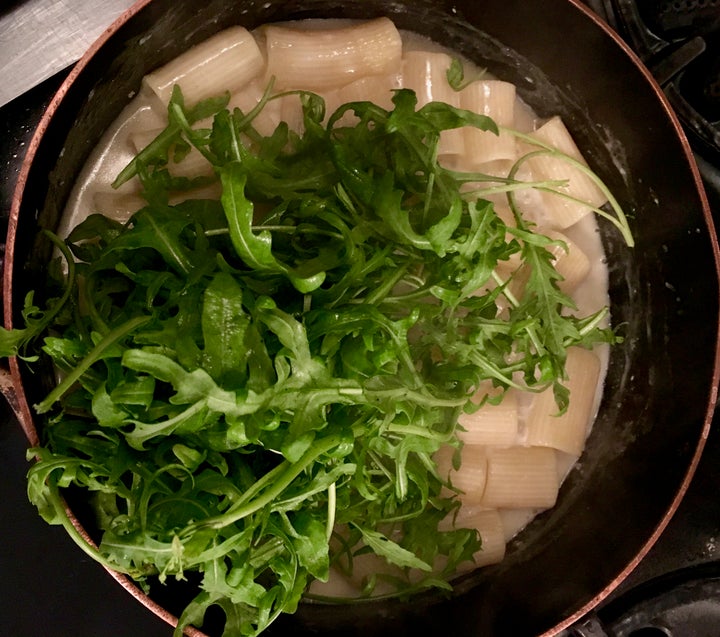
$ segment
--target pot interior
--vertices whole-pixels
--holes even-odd
[[[514,82],[523,98],[541,115],[561,114],[593,168],[603,177],[630,215],[637,246],[629,250],[610,226],[600,223],[609,266],[612,319],[626,339],[612,351],[602,407],[583,457],[564,484],[558,506],[535,519],[509,546],[506,561],[463,578],[450,598],[427,594],[408,601],[374,602],[342,607],[305,603],[296,616],[283,618],[271,627],[268,634],[316,632],[343,635],[409,634],[411,630],[446,629],[449,616],[456,634],[533,635],[549,630],[606,595],[675,505],[706,428],[709,401],[715,384],[718,286],[714,238],[689,151],[678,133],[679,129],[642,70],[605,30],[576,5],[566,0],[535,2],[516,0],[385,2],[381,0],[208,1],[201,3],[154,0],[138,10],[81,67],[62,100],[54,102],[52,115],[33,158],[18,214],[18,230],[14,240],[13,295],[17,306],[49,263],[49,245],[37,237],[38,227],[55,228],[78,172],[98,138],[139,87],[142,76],[218,30],[236,23],[252,28],[266,22],[309,17],[392,18],[400,28],[412,30],[459,51],[500,78]],[[177,615],[192,594],[174,581],[152,594],[153,599]],[[47,385],[25,372],[22,379],[30,405],[43,395]],[[82,518],[82,505],[72,505]]]

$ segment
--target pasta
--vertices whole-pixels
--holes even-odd
[[[281,121],[287,121],[282,118],[287,110],[284,97],[268,102],[253,122],[255,128],[261,135],[270,135]],[[255,79],[231,95],[228,105],[229,110],[238,108],[245,113],[249,113],[261,101],[266,85]],[[292,120],[297,128],[298,114],[294,114]]]
[[[458,432],[458,438],[464,443],[470,445],[513,445],[518,437],[518,401],[516,392],[509,390],[499,404],[486,403],[474,412],[461,414],[457,421],[461,428]]]
[[[178,84],[182,89],[186,102],[192,104],[202,99],[228,91],[232,92],[244,85],[259,73],[264,66],[264,59],[256,40],[250,32],[241,27],[232,27],[212,37],[181,55],[169,63],[146,76],[143,81],[144,86],[157,97],[162,108],[168,102],[174,85]]]
[[[578,245],[566,236],[559,232],[553,230],[546,232],[547,236],[562,243],[553,244],[547,248],[554,256],[553,262],[556,269],[564,278],[557,283],[564,292],[571,293],[586,277],[590,271],[591,265],[587,256]]]
[[[554,243],[548,248],[562,280],[558,284],[562,291],[573,296],[586,312],[598,309],[606,303],[603,270],[588,284],[592,262],[597,269],[602,252],[594,225],[584,218],[591,209],[605,203],[605,195],[585,173],[563,160],[546,154],[523,160],[524,153],[539,148],[520,141],[509,129],[523,130],[532,125],[530,136],[569,155],[582,165],[586,163],[560,117],[540,122],[531,117],[512,84],[486,76],[459,90],[451,87],[446,77],[454,56],[416,41],[409,47],[391,21],[385,18],[324,29],[313,23],[308,29],[293,25],[268,25],[251,34],[238,26],[216,35],[145,78],[145,95],[155,106],[167,103],[174,84],[179,84],[188,103],[230,90],[229,108],[247,114],[261,101],[269,78],[274,78],[274,94],[252,124],[259,135],[270,136],[281,121],[298,133],[303,127],[300,97],[292,89],[318,91],[325,100],[328,115],[345,102],[369,100],[390,111],[394,90],[404,87],[415,90],[419,107],[436,100],[491,117],[502,129],[499,135],[468,127],[443,132],[437,152],[445,165],[461,170],[482,171],[490,177],[504,177],[518,161],[518,178],[541,182],[563,180],[569,183],[555,189],[584,203],[569,200],[555,192],[534,191],[527,197],[517,197],[511,209],[502,179],[473,182],[466,187],[495,203],[495,211],[508,227],[508,238],[513,238],[514,214],[527,214]],[[604,371],[601,353],[574,347],[568,351],[566,372],[571,399],[567,411],[559,417],[552,387],[536,395],[509,389],[499,403],[487,400],[491,387],[479,387],[472,400],[480,407],[458,416],[457,447],[446,446],[434,458],[438,474],[446,481],[447,493],[456,493],[461,507],[441,523],[446,528],[477,528],[484,546],[475,556],[476,567],[503,560],[507,542],[532,515],[555,504],[562,476],[561,454],[581,455],[589,431]],[[144,204],[137,183],[116,193],[97,176],[119,172],[104,165],[105,155],[99,153],[69,209],[72,222],[98,209],[124,222]],[[522,299],[531,273],[516,254],[497,265],[495,282],[507,299],[505,308]],[[330,580],[337,594],[347,594],[380,569],[376,556],[363,556],[351,584],[335,569]],[[136,151],[146,146],[156,136],[158,124],[129,118],[112,135],[125,135]],[[195,150],[167,169],[174,177],[213,176],[211,165]],[[206,188],[178,194],[178,198],[219,197],[217,183]],[[456,452],[462,460],[459,468],[452,463]],[[534,217],[529,205],[543,211]],[[348,113],[339,125],[355,117]]]
[[[563,193],[573,198],[597,207],[603,205],[607,200],[606,196],[590,178],[580,169],[570,165],[564,160],[546,155],[531,158],[528,162],[534,177],[539,180],[568,180],[568,184],[560,189]],[[548,224],[558,229],[568,228],[591,211],[588,205],[568,199],[553,193],[543,193]],[[585,166],[587,165],[565,125],[559,117],[553,117],[530,135],[569,155]]]
[[[512,126],[514,122],[514,113],[516,101],[516,90],[513,84],[497,80],[476,80],[460,91],[460,106],[465,109],[487,115],[501,126]],[[463,128],[463,135],[465,152],[460,163],[469,170],[494,161],[503,160],[515,160],[517,153],[515,139],[508,133],[502,132],[498,135],[472,128]]]
[[[445,79],[448,70],[452,62],[451,56],[444,52],[416,50],[407,52],[403,57],[402,72],[402,87],[415,90],[419,108],[432,101],[438,101],[460,106],[460,95],[451,88]],[[464,137],[460,129],[442,131],[438,153],[442,157],[463,155],[465,151]]]
[[[479,503],[490,508],[516,508],[529,507],[543,509],[552,507],[556,502],[559,486],[556,456],[552,449],[543,447],[521,446],[506,447],[494,447],[487,450],[487,475],[485,489]]]
[[[199,175],[203,175],[208,176],[213,174],[212,167],[205,157],[194,147],[190,149],[189,153],[176,162],[171,162],[168,166],[168,170],[173,176],[182,177],[191,177]],[[137,153],[145,148],[162,130],[150,130],[134,133],[131,137],[131,141]]]
[[[589,274],[591,267],[589,259],[579,246],[565,235],[555,230],[548,230],[544,233],[555,242],[549,245],[547,249],[553,256],[552,262],[556,270],[562,277],[558,282],[558,287],[564,292],[570,294]],[[511,274],[512,278],[509,287],[513,295],[517,298],[521,298],[524,293],[524,289],[530,274],[529,268],[524,265],[513,270]]]
[[[278,89],[296,88],[301,84],[306,89],[325,89],[332,88],[362,77],[396,71],[401,63],[402,43],[400,35],[391,21],[385,17],[353,26],[319,30],[308,30],[270,25],[264,29],[267,51],[267,77],[274,77]]]
[[[482,445],[465,445],[460,449],[461,463],[461,470],[453,469],[453,458],[455,451],[449,447],[444,448],[436,457],[439,472],[458,492],[459,497],[463,503],[478,503],[483,499],[488,476],[488,464],[486,450]]]
[[[563,415],[557,415],[557,407],[551,390],[546,390],[534,399],[527,417],[527,440],[529,444],[551,447],[576,456],[580,455],[583,449],[587,432],[587,423],[591,416],[596,396],[600,370],[600,361],[594,353],[581,348],[573,347],[568,350],[566,366],[567,384],[572,397],[567,410]]]
[[[486,509],[481,506],[468,505],[462,507],[457,516],[453,519],[444,520],[442,524],[443,528],[448,529],[455,527],[465,527],[476,528],[479,532],[482,539],[482,549],[474,554],[475,567],[484,566],[501,562],[505,555],[506,549],[506,542],[502,518],[496,509]]]

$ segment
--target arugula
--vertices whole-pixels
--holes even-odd
[[[465,125],[498,132],[492,119],[435,102],[418,109],[414,92],[398,89],[390,111],[369,102],[347,103],[326,118],[322,98],[302,91],[304,133],[292,133],[283,123],[268,138],[257,134],[252,121],[271,94],[253,112],[227,111],[225,97],[187,109],[177,87],[169,104],[169,126],[120,173],[117,185],[137,175],[149,203],[124,225],[94,214],[73,230],[65,243],[53,239],[66,257],[69,275],[57,283],[63,291],[41,312],[27,296],[24,329],[0,332],[1,353],[13,356],[43,334],[42,351],[64,378],[34,409],[46,416],[42,446],[29,452],[38,459],[29,472],[28,495],[48,522],[64,524],[83,549],[108,567],[130,575],[147,588],[197,572],[199,591],[181,616],[176,635],[190,624],[201,626],[208,608],[217,606],[226,614],[225,636],[259,635],[280,613],[294,611],[311,581],[371,550],[394,568],[385,578],[406,594],[429,587],[448,589],[452,574],[481,547],[473,530],[440,531],[437,525],[459,506],[438,474],[432,457],[443,444],[457,445],[454,423],[481,382],[538,391],[553,385],[561,410],[568,404],[563,382],[566,348],[620,340],[611,330],[597,327],[603,316],[577,317],[571,300],[559,291],[546,239],[518,216],[515,228],[504,225],[489,202],[464,191],[465,178],[442,167],[436,159],[441,131]],[[190,200],[170,206],[170,192],[198,184],[170,179],[166,165],[194,145],[213,165],[224,190],[220,200]],[[72,531],[60,493],[70,485],[90,493],[102,537],[95,549]],[[526,295],[516,301],[497,274],[497,264],[518,253],[531,270]],[[511,202],[516,188],[553,186],[523,183],[511,176],[503,182]],[[212,128],[195,125],[214,114]],[[357,119],[353,125],[341,124],[349,112]]]

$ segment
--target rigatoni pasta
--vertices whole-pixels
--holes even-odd
[[[547,224],[558,229],[564,229],[574,224],[581,218],[590,212],[590,206],[598,207],[606,203],[607,198],[597,185],[582,169],[572,165],[565,160],[551,155],[540,155],[528,160],[534,178],[541,180],[566,180],[567,184],[557,188],[557,192],[543,192],[542,194],[547,215],[546,220]],[[556,116],[550,119],[531,134],[531,136],[566,154],[584,166],[588,166],[561,118]]]
[[[232,92],[244,85],[264,68],[264,59],[256,40],[248,30],[242,27],[232,27],[221,32],[189,50],[161,68],[147,75],[143,81],[144,86],[157,96],[161,109],[168,102],[174,85],[179,85],[188,104],[228,91]]]
[[[550,230],[545,233],[556,242],[548,246],[548,250],[553,254],[553,261],[555,268],[562,277],[562,280],[558,281],[558,285],[565,293],[570,293],[586,278],[590,271],[591,265],[587,256],[576,243],[558,231]]]
[[[265,27],[263,35],[266,41],[267,61],[266,76],[275,78],[278,89],[303,87],[309,89],[324,89],[333,88],[365,76],[396,72],[401,62],[402,41],[399,33],[392,22],[385,17],[355,25],[318,30],[272,25]]]
[[[460,90],[447,80],[455,55],[435,47],[403,46],[403,36],[389,19],[383,19],[325,27],[313,22],[308,29],[298,24],[267,25],[252,33],[238,27],[219,34],[145,78],[144,84],[155,99],[167,103],[174,84],[179,84],[188,103],[229,90],[229,112],[245,117],[264,99],[268,100],[252,124],[257,135],[270,136],[282,122],[298,134],[303,128],[301,101],[303,91],[317,91],[326,102],[326,119],[343,103],[368,100],[389,111],[393,108],[394,91],[402,87],[415,90],[419,107],[437,100],[490,117],[500,126],[499,134],[467,127],[443,132],[436,152],[446,166],[480,173],[487,178],[468,183],[466,190],[495,203],[495,212],[507,226],[507,240],[513,239],[517,215],[531,219],[553,242],[548,246],[549,256],[561,278],[557,286],[591,311],[606,304],[607,289],[601,285],[588,291],[591,265],[597,269],[602,251],[594,226],[585,217],[591,208],[603,205],[606,196],[584,172],[563,159],[543,153],[525,161],[525,153],[552,146],[585,166],[584,160],[562,120],[534,121],[533,137],[545,146],[532,146],[514,133],[528,126],[528,111],[512,84],[490,77],[477,78]],[[475,528],[483,540],[483,550],[474,555],[477,567],[503,560],[506,540],[517,532],[530,514],[554,506],[560,487],[560,454],[581,455],[587,437],[604,371],[601,352],[576,348],[569,349],[566,369],[570,401],[567,411],[559,417],[552,387],[536,394],[509,389],[498,403],[492,387],[478,387],[473,400],[478,408],[459,411],[453,442],[429,460],[460,506],[440,524],[447,528]],[[93,181],[92,188],[83,188],[74,205],[75,218],[100,209],[124,222],[144,204],[136,182],[133,191],[113,192],[107,183]],[[522,301],[531,272],[516,253],[497,264],[491,284],[502,299],[501,312]],[[173,177],[204,176],[212,180],[214,173],[205,158],[197,151],[166,167]],[[156,127],[126,124],[128,145],[141,149],[156,136]],[[377,557],[359,559],[352,585],[358,587],[363,579],[377,574]],[[178,199],[219,197],[218,181],[201,188],[176,194]],[[520,181],[539,183],[526,197],[514,199],[509,194]],[[354,116],[349,113],[337,125],[348,125]],[[195,128],[207,130],[211,122],[198,122]],[[602,272],[591,285],[605,281]],[[264,94],[272,79],[272,92]],[[343,579],[334,569],[333,579]],[[507,520],[523,520],[514,526]]]
[[[457,451],[449,447],[444,448],[436,456],[439,473],[449,484],[464,504],[481,502],[485,491],[488,474],[488,465],[486,447],[479,445],[469,445],[465,444]],[[461,469],[456,470],[454,467],[455,457],[459,452]]]
[[[244,113],[250,113],[260,102],[265,92],[266,85],[257,77],[231,95],[227,108],[233,112],[236,107]],[[274,99],[266,104],[262,110],[253,121],[253,126],[261,135],[270,136],[283,119],[283,99]]]
[[[200,175],[209,176],[213,174],[212,167],[205,157],[193,146],[189,151],[176,161],[173,161],[168,164],[168,169],[171,175],[178,177],[192,177]],[[148,146],[157,136],[162,130],[149,130],[147,131],[139,131],[131,135],[130,139],[137,153]]]
[[[419,108],[432,101],[444,102],[456,106],[460,106],[460,94],[451,88],[446,79],[447,73],[452,63],[452,58],[448,53],[437,51],[412,50],[405,53],[403,57],[401,78],[403,88],[407,88],[415,91]],[[443,157],[463,155],[465,151],[463,135],[458,129],[442,131],[438,152],[439,156]]]
[[[474,554],[475,567],[484,566],[501,562],[505,556],[506,548],[505,528],[502,518],[497,509],[488,509],[478,505],[464,505],[457,513],[441,522],[441,528],[445,529],[460,528],[477,528],[482,540],[482,548]]]
[[[487,474],[485,488],[480,503],[489,508],[520,508],[527,507],[545,509],[555,505],[559,488],[559,481],[556,460],[556,455],[552,449],[541,447],[514,446],[506,448],[496,447],[487,450]]]
[[[467,445],[513,445],[518,438],[519,428],[518,397],[515,391],[509,390],[498,404],[487,402],[476,410],[461,414],[458,418],[459,429],[457,435],[460,440]]]
[[[560,415],[551,390],[546,390],[534,398],[527,419],[527,444],[551,447],[576,456],[580,455],[584,447],[587,434],[587,424],[591,418],[596,399],[599,378],[601,369],[600,360],[593,352],[577,347],[568,348],[566,367],[567,381],[566,385],[572,398],[566,411]]]
[[[498,80],[476,80],[459,92],[459,104],[462,108],[489,116],[500,126],[512,126],[514,122],[514,113],[516,102],[516,90],[513,84]],[[513,161],[517,158],[516,140],[511,134],[502,131],[497,135],[488,131],[482,131],[475,128],[466,127],[462,129],[464,146],[464,153],[459,163],[469,171],[488,163],[500,160]]]

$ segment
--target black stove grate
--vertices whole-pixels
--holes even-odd
[[[651,31],[667,41],[684,40],[692,36],[709,34],[720,29],[720,0],[649,0],[633,2],[632,0],[617,0],[617,5],[636,5],[638,15]]]
[[[713,164],[720,165],[720,0],[589,0],[586,4],[608,22],[640,57],[663,88],[697,151],[709,157]]]

